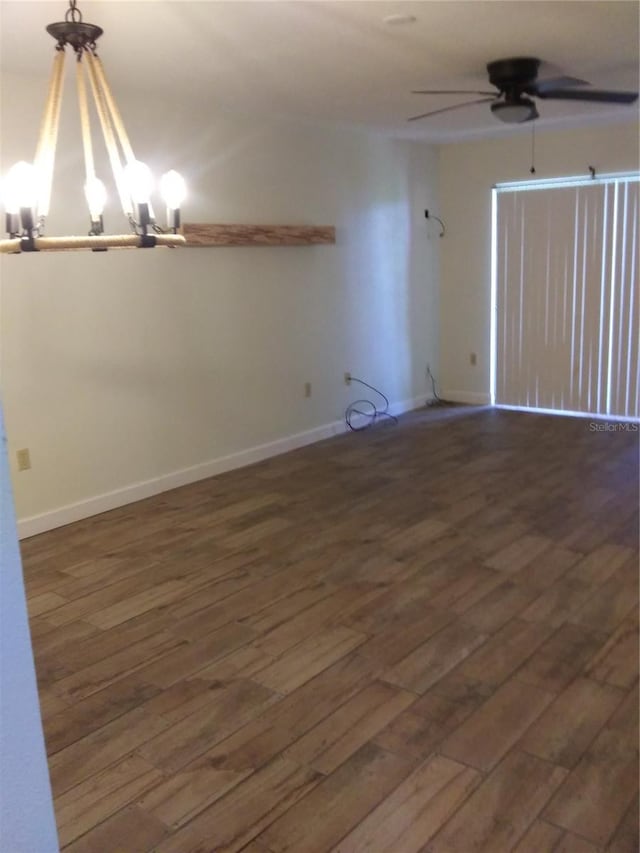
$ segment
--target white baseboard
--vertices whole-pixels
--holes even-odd
[[[490,405],[491,398],[489,393],[454,390],[443,390],[441,393],[442,398],[448,401],[457,402],[475,405]]]
[[[396,403],[392,403],[389,410],[392,415],[400,415],[420,408],[426,405],[431,400],[435,399],[433,393],[428,393],[414,398]]]
[[[96,496],[40,514],[19,519],[17,525],[19,538],[23,539],[156,495],[160,493],[264,460],[349,431],[344,421],[340,420],[259,445],[145,481],[134,483],[117,490]],[[389,411],[395,416],[418,408],[426,403],[428,396],[422,396],[392,404]]]

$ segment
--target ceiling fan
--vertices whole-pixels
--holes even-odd
[[[638,92],[590,89],[587,81],[572,77],[563,76],[546,79],[537,79],[541,60],[530,57],[518,57],[499,60],[488,63],[487,68],[490,83],[497,91],[453,90],[414,90],[412,94],[427,94],[431,95],[454,94],[483,95],[481,98],[432,111],[411,117],[408,121],[414,121],[476,104],[491,102],[491,111],[496,118],[507,123],[520,123],[534,120],[540,116],[532,98],[626,104],[634,103],[638,98]]]

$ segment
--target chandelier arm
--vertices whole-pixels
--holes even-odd
[[[111,115],[113,125],[115,129],[127,163],[131,163],[135,160],[135,156],[119,110],[107,81],[103,65],[98,55],[89,50],[90,61],[94,66],[101,89],[104,95],[105,101]]]
[[[125,217],[131,221],[133,209],[125,181],[124,173],[109,114],[103,98],[103,94],[100,88],[90,52],[86,51],[89,75],[94,100],[100,121],[105,143],[116,185]]]
[[[64,66],[66,55],[64,50],[60,50],[56,54],[53,67],[53,71],[36,152],[35,164],[39,174],[39,189],[37,205],[37,214],[42,224],[48,214],[50,202],[58,132],[64,77]]]
[[[60,50],[55,53],[49,85],[48,89],[39,132],[34,162],[37,167],[41,165],[49,136],[54,96],[60,75],[60,66],[64,64],[65,54],[64,50]]]
[[[36,237],[33,241],[33,248],[28,251],[65,251],[83,249],[129,248],[140,248],[157,246],[174,248],[186,245],[186,238],[180,234],[156,234],[152,235],[126,234],[124,235],[102,235],[51,237]],[[19,238],[0,240],[0,254],[16,254],[26,251],[24,247],[24,241]]]
[[[84,154],[86,181],[88,182],[95,177],[95,167],[91,137],[90,120],[88,105],[87,95],[82,58],[82,54],[79,53],[76,64],[76,76],[79,110]]]
[[[51,196],[56,152],[61,110],[64,81],[63,73],[64,69],[64,58],[60,65],[56,89],[54,93],[51,120],[48,143],[46,149],[44,172],[42,180],[42,204],[38,206],[38,214],[42,221],[48,216]]]

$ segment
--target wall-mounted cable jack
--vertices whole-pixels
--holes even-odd
[[[441,232],[439,235],[441,238],[445,236],[446,231],[445,226],[442,220],[438,217],[431,214],[429,210],[425,209],[424,213],[426,219],[433,219],[438,222],[441,228]]]

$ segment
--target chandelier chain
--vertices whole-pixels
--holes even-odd
[[[82,14],[77,7],[77,0],[69,0],[69,8],[65,15],[65,21],[69,22],[70,21],[75,23],[82,22],[83,18]]]

